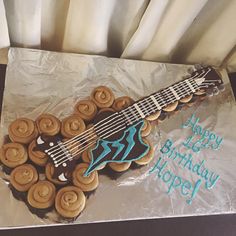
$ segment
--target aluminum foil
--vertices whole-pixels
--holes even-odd
[[[236,163],[235,152],[236,130],[233,124],[236,119],[236,106],[225,70],[221,71],[226,87],[224,92],[190,108],[170,117],[153,129],[150,139],[156,148],[154,158],[150,164],[140,169],[129,170],[116,180],[112,180],[104,175],[99,176],[100,184],[95,193],[87,201],[86,208],[80,216],[74,223],[84,223],[109,221],[186,216],[232,213],[236,213]],[[109,58],[98,56],[93,56],[26,49],[11,48],[9,52],[9,61],[7,69],[1,121],[1,144],[3,143],[9,123],[19,117],[26,117],[34,119],[40,114],[46,112],[52,113],[61,119],[72,113],[75,104],[78,100],[88,97],[94,87],[101,85],[109,86],[113,91],[116,97],[126,95],[136,99],[147,95],[182,79],[187,70],[191,66]],[[168,185],[157,176],[156,172],[150,173],[161,156],[160,149],[165,143],[167,139],[171,139],[178,148],[192,133],[190,128],[183,129],[182,126],[193,114],[200,119],[199,123],[203,129],[207,129],[224,138],[218,150],[203,149],[200,153],[193,153],[194,161],[205,160],[207,168],[220,176],[215,186],[208,190],[201,185],[195,197],[190,205],[186,203],[186,198],[178,187],[167,195]],[[0,200],[1,204],[0,219],[0,227],[15,227],[62,224],[67,222],[58,222],[55,212],[50,212],[43,220],[30,212],[24,202],[19,201],[14,198],[8,186],[8,177],[0,170]],[[168,169],[177,176],[194,183],[198,176],[185,168],[181,168],[174,161],[168,160]],[[169,159],[165,156],[163,160]]]

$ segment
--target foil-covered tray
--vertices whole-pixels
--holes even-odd
[[[104,175],[99,176],[100,184],[95,193],[88,199],[85,210],[74,223],[85,223],[126,220],[170,217],[236,213],[236,163],[235,152],[236,130],[233,124],[236,119],[236,108],[226,71],[222,70],[221,72],[226,88],[221,94],[210,98],[170,117],[153,129],[150,140],[156,148],[154,158],[150,164],[142,168],[128,171],[116,180],[112,180]],[[180,65],[130,60],[65,53],[60,53],[28,49],[11,48],[9,52],[9,61],[7,69],[5,87],[1,117],[1,131],[0,140],[3,145],[8,125],[18,117],[27,117],[35,120],[39,114],[46,112],[54,114],[61,119],[73,112],[73,107],[77,101],[88,96],[92,89],[100,85],[105,85],[111,88],[117,97],[127,95],[134,99],[138,99],[182,79],[190,65]],[[42,219],[30,212],[24,202],[16,200],[9,189],[9,177],[0,169],[0,200],[1,204],[0,219],[0,228],[62,224],[67,222],[59,222],[52,211],[46,218]],[[195,121],[202,131],[207,130],[219,139],[209,148],[204,148],[199,151],[195,149],[183,150],[183,143],[191,144],[190,138],[194,134],[191,123]],[[181,154],[192,155],[192,168],[180,164],[173,158],[169,157],[166,150],[175,147]]]

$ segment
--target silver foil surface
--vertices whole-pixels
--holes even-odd
[[[197,104],[170,117],[153,129],[150,139],[156,149],[154,158],[150,164],[142,168],[128,171],[116,180],[112,180],[106,176],[100,175],[99,179],[100,183],[98,189],[87,201],[86,208],[74,223],[83,223],[140,219],[234,213],[236,212],[236,160],[235,153],[236,129],[234,123],[236,119],[236,107],[226,72],[221,71],[227,89],[218,96],[211,97],[200,104]],[[1,116],[1,131],[0,140],[2,144],[8,132],[7,127],[15,118],[24,117],[36,119],[39,114],[46,112],[54,114],[61,119],[73,112],[73,107],[78,100],[88,97],[92,89],[100,85],[106,85],[112,89],[116,97],[126,95],[131,96],[134,100],[148,95],[181,79],[187,72],[189,65],[179,65],[140,61],[109,58],[98,56],[93,56],[26,49],[11,48],[9,52],[9,61],[7,69],[3,105]],[[180,188],[175,189],[167,195],[168,185],[157,176],[156,172],[150,173],[161,156],[160,149],[165,143],[167,139],[171,139],[177,149],[192,133],[191,128],[181,128],[193,113],[200,119],[199,123],[203,129],[207,129],[223,138],[219,150],[204,149],[198,153],[192,153],[195,163],[205,160],[205,166],[220,177],[212,189],[206,189],[203,182],[191,204],[186,203],[187,198],[182,194]],[[0,170],[0,227],[15,227],[62,224],[68,222],[59,220],[55,212],[49,212],[44,220],[40,218],[30,212],[24,202],[16,200],[13,196],[8,186],[10,178]],[[193,183],[199,178],[196,174],[178,165],[173,161],[168,159],[168,168],[174,174]],[[167,155],[162,160],[167,160]]]

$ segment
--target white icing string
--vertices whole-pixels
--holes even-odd
[[[103,123],[96,132],[98,132],[104,129],[105,128],[110,129],[117,125],[121,124],[121,122],[124,123],[123,117],[120,118],[122,119],[118,119],[118,121],[112,123],[110,127],[107,124],[109,123],[117,117],[113,118],[107,122]],[[79,136],[80,140],[74,140],[73,142],[64,142],[63,145],[70,143],[68,144],[73,146],[75,146],[71,144],[75,142],[76,142],[77,145],[79,141],[85,141],[82,139],[91,137],[94,133],[90,133],[86,138],[86,136],[80,137]],[[60,149],[62,148],[56,148],[58,149],[51,151],[53,152],[46,152],[50,155],[53,154],[53,156],[60,154],[60,153],[64,155],[64,152]],[[136,116],[137,114],[138,116],[138,112],[135,110],[131,110],[133,114],[134,112]],[[134,121],[133,118],[134,118],[138,120],[141,118],[135,118],[135,116],[133,117],[132,118],[132,122]],[[55,160],[61,156],[61,155],[58,156],[52,159]],[[168,98],[168,102],[166,103],[170,103],[174,101],[172,100],[171,102]],[[181,94],[183,97],[187,95],[188,94]],[[60,150],[61,151],[56,153],[54,152],[58,150]],[[146,104],[149,104],[150,102],[145,101]],[[149,110],[148,113],[144,115],[147,116],[149,115]],[[126,113],[126,115],[132,115],[127,113]],[[92,136],[92,139],[95,137],[97,136]],[[107,125],[107,126],[105,127],[103,127],[104,125]],[[79,148],[79,146],[76,146],[76,148]],[[127,108],[131,108],[131,105],[130,107]],[[174,96],[171,97],[174,98]],[[128,112],[130,112],[129,109]],[[111,114],[110,118],[112,116]],[[91,138],[89,139],[90,141],[91,139]],[[163,105],[165,104],[160,104]],[[108,130],[103,130],[106,131]],[[126,110],[125,108],[124,110]]]
[[[103,139],[104,139],[112,135],[113,134],[118,132],[127,127],[125,126],[124,125],[124,124],[118,126],[116,125],[121,124],[121,122],[117,123],[116,123],[112,126],[115,126],[115,130],[112,130],[112,132],[108,131],[109,132],[105,132]],[[58,166],[62,164],[67,161],[68,161],[68,159],[65,155],[64,153],[61,155],[57,156],[56,161],[56,165]],[[72,158],[80,153],[81,153],[85,150],[92,145],[96,143],[96,141],[93,141],[88,144],[81,149],[80,149],[73,153],[72,154]],[[93,137],[88,140],[89,141],[93,139],[97,137],[96,136],[92,136]],[[70,150],[70,151],[74,150],[76,147],[77,149],[80,147],[78,146],[75,147]],[[132,119],[132,121],[136,121],[136,119],[134,116],[135,119]],[[109,127],[109,131],[111,128],[112,127]],[[59,159],[58,159],[59,157],[63,157]],[[123,119],[122,122],[123,123]],[[106,129],[105,131],[107,131]]]

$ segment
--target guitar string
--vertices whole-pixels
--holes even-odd
[[[64,155],[63,156],[65,155],[63,151],[62,155],[60,155],[55,158],[52,159],[57,160],[60,156]],[[187,91],[187,94],[182,94],[179,96],[183,95],[183,97],[184,97],[190,93],[190,92]],[[78,149],[80,146],[77,145],[75,148],[71,148],[73,149],[69,151],[71,151],[76,148]],[[177,84],[175,85],[181,85],[181,83],[182,82],[182,83],[186,81],[181,81],[181,82],[180,82]],[[149,115],[149,111],[145,110],[147,111],[147,114],[145,116]],[[93,136],[90,140],[95,138],[97,136]],[[148,105],[151,103],[149,102],[146,104]],[[59,161],[63,160],[62,159],[62,158],[58,160]],[[144,100],[139,101],[142,102],[146,100]],[[151,111],[153,108],[154,107],[151,107]],[[135,120],[136,122],[136,119],[134,115]],[[81,150],[78,150],[79,153]],[[67,159],[67,156],[64,157]],[[179,86],[177,89],[179,90]],[[120,127],[122,126],[118,126],[118,128]],[[145,98],[147,99],[150,97]],[[132,109],[131,112],[133,113]],[[138,118],[137,118],[138,120],[140,119]],[[133,122],[133,121],[134,120],[130,121]],[[169,101],[169,96],[168,99]],[[132,107],[127,107],[130,108]],[[116,125],[118,124],[113,124]],[[143,103],[142,105],[144,105]],[[109,128],[111,128],[110,126]],[[82,144],[81,146],[83,146]],[[70,157],[69,159],[71,159]]]
[[[57,156],[55,157],[54,158],[55,154],[53,156],[51,154],[51,158],[52,156],[54,161],[55,160],[56,160],[62,156],[66,155],[65,154],[62,149],[61,151],[57,153],[56,152]],[[107,127],[110,129],[115,127],[113,126],[117,126],[117,125],[122,123],[120,122],[124,123],[124,121],[122,120],[118,120],[118,122],[112,124],[111,127]],[[70,147],[71,148],[70,151],[74,150],[76,147],[76,149],[81,148],[79,147],[84,145],[80,143],[79,144],[80,145],[75,145],[77,146],[73,148],[73,147],[75,144]],[[90,141],[90,140],[95,138],[97,136],[95,135],[94,135],[88,140],[85,141]],[[188,91],[186,94],[182,94],[183,96],[183,97],[189,93]],[[103,130],[103,132],[105,132],[108,130]],[[173,102],[171,101],[167,100],[169,101],[167,102]],[[62,154],[60,155],[58,155],[60,153]],[[119,128],[122,126],[117,127]],[[173,96],[172,96],[173,98],[175,97]],[[135,117],[134,117],[135,119],[137,118]],[[133,122],[133,121],[134,120],[130,121]],[[91,133],[90,137],[92,135]],[[136,114],[138,114],[137,112]],[[140,119],[139,117],[138,119]],[[79,143],[75,143],[77,144]]]
[[[87,149],[97,142],[97,140],[95,141],[93,141],[89,143],[89,144],[85,146],[81,149],[76,151],[75,153],[74,151],[72,158],[73,156],[73,158],[79,154],[83,153],[83,151],[87,150]],[[62,160],[66,158],[60,158],[62,159],[58,160],[59,162],[55,165],[56,167],[68,161],[70,159]],[[120,128],[122,129],[115,130],[115,133],[113,129],[112,133],[113,131],[113,134],[116,133],[124,129],[125,128]],[[109,134],[102,139],[104,139],[112,135],[112,134]],[[118,126],[117,128],[119,128]]]
[[[80,134],[62,143],[65,144],[66,144],[72,141],[78,137],[80,137],[82,140],[83,136],[84,138],[86,134],[87,133],[93,130],[94,127],[100,124],[100,122],[103,122],[108,119],[111,119],[113,116],[118,115],[117,111],[116,113],[114,113],[110,116],[107,117],[100,121],[94,126]],[[48,151],[55,149],[55,148],[60,145],[56,145],[48,149]],[[196,77],[197,75],[197,74],[188,78],[190,80]],[[184,82],[186,79],[184,81],[180,81],[179,83]],[[178,83],[174,85],[174,86],[178,85]],[[157,97],[160,94],[156,94]],[[109,122],[111,120],[107,121]],[[105,122],[104,124],[106,124]]]
[[[181,83],[185,82],[186,81],[182,81],[176,84],[175,85],[175,86],[179,86],[180,85],[181,87]],[[183,97],[184,97],[190,93],[191,92],[187,92],[187,94],[180,94],[180,96],[183,95]],[[142,100],[138,102],[142,102],[148,99],[150,97],[148,97],[143,100]],[[55,160],[58,159],[61,155],[57,156],[56,158],[52,158]],[[177,91],[181,88],[179,87],[177,87],[176,91],[179,92]],[[146,115],[145,116],[149,115],[149,110]],[[171,101],[169,101],[169,96],[168,99],[167,103]],[[150,102],[148,102],[147,105],[150,105]],[[92,139],[93,139],[97,136],[93,136]],[[79,148],[79,146],[76,146],[76,148]],[[153,108],[154,107],[151,107],[151,111]],[[117,125],[116,123],[112,126]],[[63,156],[65,155],[63,151],[62,152],[63,152]],[[131,112],[133,113],[132,109]],[[75,149],[74,147],[72,150]],[[194,75],[197,76],[197,75],[198,74]],[[184,89],[186,87],[185,85]],[[166,90],[167,89],[163,90],[166,91]],[[134,116],[135,120],[136,120],[136,119]],[[138,120],[140,119],[138,118],[137,118]],[[57,154],[61,153],[60,152],[58,153]],[[176,96],[171,96],[174,97]],[[130,108],[132,107],[127,107]],[[59,161],[62,159],[58,160]],[[142,105],[144,105],[143,103]],[[110,126],[109,128],[111,128]],[[80,151],[79,149],[78,151]],[[137,113],[136,114],[137,116]],[[133,123],[133,120],[132,121]],[[67,156],[66,157],[67,159]]]
[[[81,153],[89,147],[95,143],[97,142],[95,141],[93,142],[91,142],[89,143],[81,149],[77,150],[77,151],[72,153],[73,156],[72,157],[76,156],[77,154]],[[66,156],[64,156],[64,157],[58,160],[57,159],[57,164],[58,166],[62,164],[66,161],[68,160]],[[119,132],[120,131],[126,127],[127,126],[121,126],[123,125],[117,127],[117,125],[115,129],[116,130],[112,130],[113,133]],[[103,137],[103,139],[110,136],[111,134],[112,136],[112,132],[110,135],[110,132],[106,132],[105,134],[102,134],[107,136]],[[95,136],[91,139],[93,139],[97,136]],[[134,116],[133,122],[135,118],[136,121],[136,119]],[[72,150],[69,151],[71,151],[75,149],[74,147]],[[64,162],[63,159],[66,159]],[[78,149],[78,145],[76,148]],[[120,129],[118,128],[123,127]],[[107,134],[109,135],[106,135]]]
[[[94,126],[80,134],[62,143],[65,144],[66,144],[73,141],[73,140],[78,138],[83,139],[87,134],[88,132],[88,135],[90,131],[93,131],[93,128],[98,125],[99,125],[100,122],[104,122],[105,120],[109,118],[110,120],[107,122],[110,122],[112,117],[114,114],[114,116],[119,114],[117,113],[118,112],[114,113],[110,116],[107,117],[100,121]],[[193,76],[188,77],[188,80],[191,80],[196,77],[199,77],[199,74],[197,73]],[[60,145],[56,145],[52,147],[47,150],[48,151],[53,150]],[[184,82],[187,80],[185,79],[184,81],[180,81],[180,82],[174,85],[175,86],[182,82]],[[157,96],[159,96],[158,92],[156,95]],[[204,74],[204,70],[202,73]],[[103,123],[103,125],[105,124],[107,123]],[[129,106],[128,108],[130,108]],[[116,116],[115,118],[117,118]],[[78,141],[77,139],[76,141]]]
[[[146,106],[147,105],[149,106],[147,114],[145,116],[150,114],[150,111],[154,109],[154,106],[153,108],[152,106],[150,110],[150,101],[147,101],[148,98],[147,97],[144,101]],[[131,114],[134,115],[140,115],[137,110],[131,110],[131,112],[130,111],[129,109],[128,112],[133,113]],[[119,124],[120,121],[124,122],[123,121],[123,119],[119,119],[119,120],[112,124],[111,127],[107,127],[110,128],[112,128],[112,126]],[[179,95],[184,97],[191,92],[189,91],[185,94],[182,93],[180,94]],[[169,99],[168,100],[167,103],[173,101],[169,100],[170,99],[175,98],[175,96],[170,97],[172,98],[168,97]],[[53,153],[57,150],[53,150],[55,151],[48,153],[51,154],[56,155]],[[87,138],[91,136],[92,135],[94,134],[92,132]],[[176,89],[177,92],[179,92],[178,90],[180,89]],[[71,141],[70,145],[72,145],[73,141],[72,143]],[[130,115],[130,114],[125,113],[127,114],[125,115]],[[74,142],[78,142],[79,141],[74,141]],[[55,159],[59,158],[57,157],[58,158],[53,158]],[[131,108],[131,107],[132,106],[128,107]],[[106,125],[108,123],[107,121]],[[96,131],[99,132],[99,130]],[[63,150],[62,152],[64,153]],[[55,153],[58,154],[60,153]],[[142,100],[141,102],[143,102]],[[142,104],[144,105],[144,103]],[[163,105],[162,103],[161,105]],[[93,136],[92,138],[94,138]],[[77,147],[78,149],[78,146]],[[59,149],[60,151],[60,148]]]

